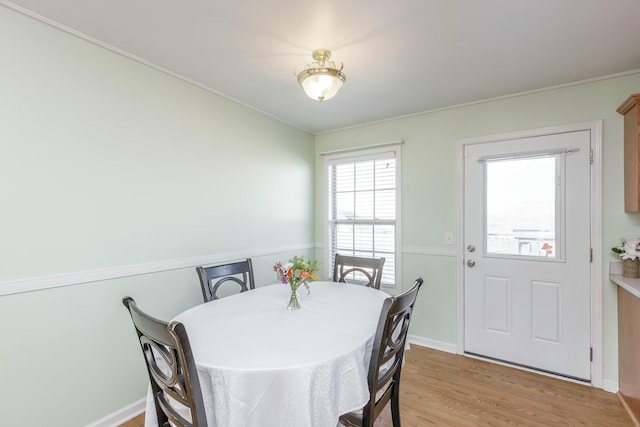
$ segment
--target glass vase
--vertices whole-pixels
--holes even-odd
[[[295,310],[300,309],[300,305],[297,298],[297,291],[292,285],[291,290],[291,295],[287,308],[289,310]]]

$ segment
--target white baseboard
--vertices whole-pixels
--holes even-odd
[[[146,396],[133,403],[121,409],[98,420],[87,425],[86,427],[117,427],[144,412],[146,407]]]
[[[602,389],[605,391],[613,393],[617,393],[619,390],[619,386],[617,381],[607,380],[603,380],[602,383]]]
[[[429,348],[446,352],[456,354],[456,344],[448,343],[440,341],[432,340],[417,336],[413,335],[408,335],[407,339],[410,344],[414,344]]]

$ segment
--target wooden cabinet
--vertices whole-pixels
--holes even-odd
[[[640,313],[640,299],[621,287],[618,287],[618,331],[619,353],[619,397],[637,426],[640,418],[640,362]],[[635,284],[639,279],[632,279]]]
[[[640,211],[640,174],[639,170],[640,166],[640,109],[638,105],[640,102],[640,92],[630,96],[616,111],[624,116],[624,203],[626,212],[636,212]]]

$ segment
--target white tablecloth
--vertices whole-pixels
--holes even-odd
[[[335,427],[340,415],[362,407],[368,398],[366,377],[371,348],[382,304],[388,294],[371,288],[333,282],[312,282],[310,295],[303,286],[297,291],[301,309],[292,311],[286,309],[290,294],[290,286],[282,284],[267,286],[200,305],[181,313],[175,319],[185,325],[197,365],[209,427]],[[157,425],[152,401],[147,400],[146,426]]]

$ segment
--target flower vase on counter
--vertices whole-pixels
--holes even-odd
[[[632,278],[640,278],[640,244],[639,240],[631,240],[621,239],[621,243],[619,246],[612,248],[612,251],[620,256],[623,261],[623,277]]]
[[[635,259],[627,259],[623,260],[623,277],[632,278],[640,278],[640,273],[639,269],[640,263],[637,258]]]

